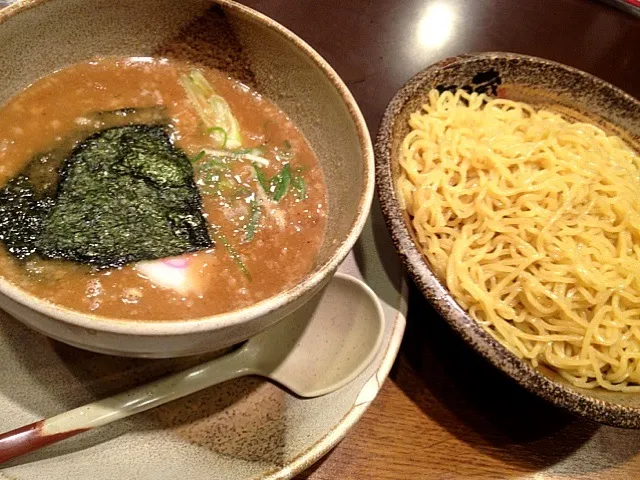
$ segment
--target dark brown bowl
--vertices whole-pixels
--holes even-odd
[[[406,214],[399,206],[395,186],[398,173],[398,151],[402,140],[410,130],[408,122],[409,115],[420,108],[432,88],[466,88],[496,96],[499,87],[501,96],[514,100],[523,101],[555,111],[568,117],[596,123],[608,132],[617,134],[637,149],[640,143],[640,102],[617,88],[589,74],[561,64],[538,58],[508,53],[490,52],[464,55],[446,59],[427,68],[412,78],[396,94],[388,106],[381,123],[375,145],[377,186],[383,213],[399,254],[417,286],[440,314],[462,337],[473,348],[494,365],[527,389],[554,404],[580,416],[617,427],[640,428],[640,393],[620,393],[596,389],[590,390],[574,387],[558,375],[547,369],[534,369],[529,362],[518,358],[492,337],[456,303],[444,285],[436,278],[426,260],[416,246],[415,237]]]

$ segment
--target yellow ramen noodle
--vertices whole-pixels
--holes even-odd
[[[618,137],[610,136],[592,124],[570,122],[549,111],[536,110],[527,104],[458,91],[441,93],[430,91],[427,104],[410,117],[411,132],[404,138],[400,157],[401,173],[397,186],[402,205],[410,215],[421,249],[438,277],[444,282],[453,296],[483,327],[518,356],[530,359],[534,366],[546,364],[576,386],[587,388],[599,387],[620,391],[640,391],[640,157]]]

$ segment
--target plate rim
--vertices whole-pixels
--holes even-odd
[[[399,352],[406,325],[406,317],[408,309],[409,285],[406,275],[402,274],[400,280],[400,288],[396,305],[392,307],[395,312],[387,344],[383,345],[385,349],[375,371],[364,384],[361,391],[365,389],[372,378],[376,377],[377,385],[375,395],[363,403],[357,404],[357,396],[351,407],[345,414],[338,423],[331,427],[323,437],[312,446],[277,470],[267,474],[262,474],[250,480],[287,480],[300,473],[314,464],[322,458],[346,436],[368,409],[378,395],[384,384]]]

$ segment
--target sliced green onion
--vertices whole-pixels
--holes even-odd
[[[210,128],[215,126],[224,129],[227,136],[225,143],[227,148],[237,148],[242,146],[242,138],[239,124],[237,120],[234,116],[229,105],[223,97],[217,94],[211,85],[199,70],[193,69],[187,74],[180,77],[187,96],[205,125]]]
[[[258,165],[254,163],[254,169],[256,173],[256,177],[260,185],[267,195],[269,195],[270,194],[269,183],[266,178],[263,171],[262,170]]]
[[[285,162],[289,162],[291,159],[293,155],[291,151],[291,145],[289,141],[285,139],[283,148],[279,149],[275,149],[277,150],[276,156],[281,160]]]
[[[269,160],[263,157],[249,153],[237,153],[237,151],[231,150],[225,150],[203,149],[207,154],[215,157],[228,158],[232,158],[253,161],[251,162],[257,163],[263,166],[269,166],[270,163]]]
[[[264,148],[260,147],[255,147],[251,148],[243,148],[231,150],[231,153],[238,154],[250,154],[258,156],[264,157],[265,153],[266,153]]]
[[[253,194],[252,190],[249,188],[242,185],[239,186],[235,185],[232,192],[234,198],[239,199],[245,199],[249,196]]]
[[[306,198],[306,185],[303,178],[298,175],[293,175],[291,171],[291,166],[287,163],[280,172],[269,180],[267,179],[262,170],[258,165],[254,164],[254,168],[256,173],[256,177],[260,185],[267,195],[269,197],[276,202],[280,201],[287,193],[290,187],[295,188],[299,193],[301,198]]]
[[[194,165],[194,169],[197,176],[197,183],[202,194],[209,195],[217,195],[221,194],[223,190],[227,190],[233,186],[227,177],[231,174],[231,167],[226,163],[215,158],[207,157],[203,158],[203,156],[199,154],[200,160]]]
[[[203,158],[206,154],[206,152],[202,150],[200,152],[190,159],[191,163],[196,163]]]
[[[230,172],[231,170],[230,166],[226,163],[218,160],[214,158],[210,158],[205,161],[202,161],[198,167],[200,171],[208,172],[216,170],[221,170],[226,172]]]
[[[300,199],[305,200],[307,196],[306,182],[302,176],[297,175],[292,178],[291,184],[293,188],[297,191]]]
[[[291,181],[291,171],[290,164],[286,164],[281,172],[277,176],[272,179],[272,184],[276,184],[273,193],[273,200],[277,202],[281,200],[285,196],[288,191]]]
[[[244,154],[240,156],[240,158],[264,165],[265,166],[267,166],[271,163],[266,158],[252,154]]]
[[[246,228],[246,232],[245,241],[248,242],[252,241],[255,235],[258,224],[260,219],[261,213],[258,202],[253,198],[250,203],[250,207],[249,220]]]
[[[266,153],[264,148],[260,147],[253,147],[255,148],[251,148],[248,153],[254,155],[264,157],[265,153]]]
[[[221,127],[215,126],[207,129],[207,134],[211,135],[215,134],[216,139],[222,149],[226,148],[228,137],[226,130]],[[222,140],[218,140],[219,137]]]
[[[243,261],[240,255],[230,244],[224,235],[220,234],[216,234],[215,237],[226,249],[229,255],[236,264],[240,269],[247,279],[250,281],[252,280],[251,275]]]
[[[221,191],[225,189],[233,189],[234,186],[233,183],[226,179],[220,179],[218,185],[218,190]]]

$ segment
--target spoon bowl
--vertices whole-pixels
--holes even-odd
[[[336,274],[325,290],[295,313],[268,330],[251,339],[237,354],[243,358],[250,356],[255,369],[252,373],[269,378],[284,386],[300,397],[315,397],[337,390],[351,381],[371,362],[382,341],[384,316],[378,299],[368,286],[360,281],[342,274]]]
[[[125,392],[16,429],[0,435],[0,464],[29,452],[89,430],[150,409],[225,381],[245,375],[259,375],[277,382],[301,397],[315,397],[335,391],[348,383],[363,371],[379,349],[383,336],[384,316],[378,298],[365,283],[338,272],[325,288],[308,303],[273,327],[252,338],[239,349],[227,355]]]

